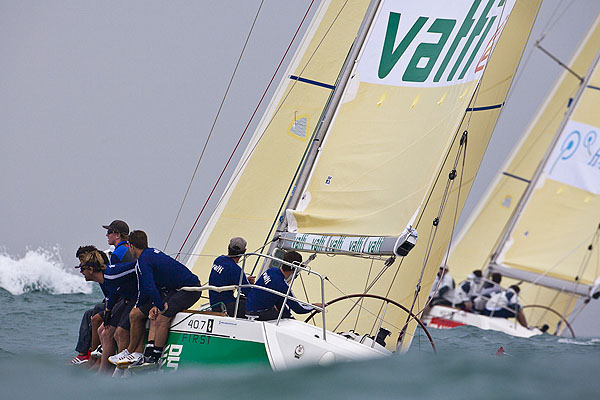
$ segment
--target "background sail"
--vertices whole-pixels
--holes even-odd
[[[570,282],[591,283],[599,273],[595,268],[581,269],[590,244],[600,221],[598,196],[591,191],[546,177],[541,179],[510,239],[500,260],[508,267],[533,273],[538,276],[552,277]],[[580,83],[579,79],[566,71],[562,75],[504,166],[502,172],[488,191],[467,224],[456,247],[452,249],[449,263],[455,278],[458,282],[474,269],[485,267],[516,204],[527,187],[527,183],[547,150]],[[568,315],[574,304],[572,296],[556,290],[524,284],[520,293],[524,304],[542,304]],[[600,104],[598,96],[600,91],[593,88],[598,86],[598,72],[596,71],[571,118],[573,124],[580,123],[579,127],[600,127],[597,112],[592,111]],[[576,52],[568,66],[581,76],[585,75],[597,51],[600,40],[600,26],[597,19]],[[528,323],[538,325],[543,322],[555,325],[559,319],[544,309],[527,310]],[[503,285],[509,285],[518,281],[503,279]],[[546,166],[552,169],[554,160]],[[585,135],[593,129],[589,129],[581,134]],[[576,129],[567,130],[567,135]]]
[[[329,132],[302,201],[290,221],[290,227],[304,233],[331,233],[377,235],[399,235],[410,222],[419,230],[419,243],[403,261],[388,269],[379,261],[336,256],[332,258],[317,257],[314,268],[327,275],[330,287],[326,289],[329,294],[371,293],[381,295],[411,307],[417,282],[424,270],[422,289],[413,311],[418,311],[423,305],[451,236],[456,211],[460,212],[509,88],[539,6],[540,1],[522,1],[515,4],[510,19],[506,22],[514,2],[495,1],[475,2],[429,2],[424,3],[388,2],[382,6]],[[359,308],[349,304],[328,310],[328,317],[349,315],[343,328],[374,334],[379,323],[375,316],[381,316],[381,302],[366,299]],[[378,84],[375,78],[382,71],[372,70],[385,56],[385,43],[397,28],[398,36],[391,41],[396,47],[419,24],[420,18],[428,18],[422,30],[428,33],[417,37],[406,48],[406,54]],[[464,156],[460,138],[465,129],[469,132],[465,165],[459,167],[461,197],[457,199],[459,182],[453,186],[449,197],[445,196],[446,182],[459,152]],[[401,331],[407,314],[389,307],[383,326],[393,332]],[[476,40],[461,41],[456,32],[471,18],[473,22],[464,34],[468,38],[481,22],[485,30]],[[439,46],[449,45],[439,56],[425,55],[436,39]],[[457,19],[456,30],[447,36],[441,22]],[[317,288],[307,285],[308,301],[317,300]],[[472,47],[453,49],[451,43],[471,43]],[[440,223],[435,227],[432,221],[441,214]],[[422,74],[417,77],[412,74],[416,69]],[[488,58],[495,43],[493,57]]]
[[[203,282],[207,281],[214,257],[226,253],[229,238],[242,235],[248,242],[248,250],[254,250],[264,245],[270,238],[271,230],[278,217],[278,212],[287,199],[287,193],[310,137],[336,82],[337,77],[368,5],[368,0],[354,1],[350,4],[340,0],[323,1],[317,11],[287,71],[252,138],[218,206],[203,231],[187,263]]]

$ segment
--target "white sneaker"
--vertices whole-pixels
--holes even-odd
[[[133,352],[135,353],[129,354],[125,357],[117,361],[116,365],[120,368],[131,365],[136,364],[142,363],[143,361],[143,354],[138,352]]]
[[[118,362],[123,359],[130,355],[129,351],[126,349],[124,349],[124,350],[117,354],[109,357],[108,359],[110,363],[114,365],[118,365]]]
[[[93,358],[97,358],[95,359],[101,358],[102,354],[102,345],[100,345],[95,349],[97,350],[92,351],[90,355]]]

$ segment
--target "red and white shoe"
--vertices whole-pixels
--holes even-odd
[[[86,363],[89,362],[89,358],[90,358],[89,354],[81,355],[82,354],[78,355],[71,360],[69,364],[72,365],[81,365]]]

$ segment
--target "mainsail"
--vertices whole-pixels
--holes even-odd
[[[195,273],[207,277],[211,262],[201,256],[221,253],[230,236],[245,236],[252,247],[258,247],[270,239],[270,227],[282,215],[278,207],[292,195],[287,190],[295,175],[296,167],[309,143],[303,142],[291,150],[282,142],[293,123],[291,117],[307,107],[302,101],[310,101],[314,110],[308,121],[317,121],[322,109],[329,123],[321,125],[312,138],[325,138],[311,145],[307,159],[315,159],[314,164],[303,166],[302,178],[295,182],[296,197],[288,206],[286,217],[274,237],[293,235],[298,243],[310,238],[318,243],[325,236],[335,236],[336,248],[329,252],[333,257],[317,256],[313,267],[327,277],[327,299],[358,293],[367,293],[388,298],[416,312],[420,311],[439,265],[507,94],[541,1],[464,0],[409,2],[394,0],[365,3],[323,2],[297,58],[304,60],[291,66],[296,74],[316,62],[310,79],[319,82],[333,82],[338,73],[349,78],[335,87],[333,99],[326,108],[329,92],[314,100],[311,95],[296,95],[294,103],[289,103],[297,88],[289,89],[296,82],[286,82],[281,92],[290,94],[276,98],[268,116],[257,132],[262,138],[246,162],[239,166],[234,189],[223,196],[223,203],[203,233],[192,260]],[[329,329],[375,334],[379,326],[403,335],[403,346],[409,346],[414,325],[403,310],[387,308],[379,301],[364,299],[327,309],[327,318],[341,323]],[[419,242],[410,254],[398,261],[360,251],[344,256],[340,249],[362,249],[364,244],[401,236],[408,225],[419,229]],[[310,302],[319,300],[320,286],[305,279],[295,291],[299,298]],[[338,53],[319,50],[322,60],[306,51],[325,38]],[[358,56],[345,64],[351,70],[339,71],[348,52]],[[359,29],[365,14],[372,16],[372,23]],[[320,76],[333,61],[339,70]],[[340,23],[338,19],[343,15],[342,28],[325,32]],[[350,51],[356,32],[358,37]]]
[[[598,136],[600,121],[597,108],[600,103],[600,73],[597,63],[600,39],[600,19],[597,18],[569,64],[569,68],[583,78],[579,78],[568,71],[564,72],[502,169],[502,173],[493,184],[466,226],[456,247],[451,250],[450,264],[455,277],[461,279],[473,269],[490,266],[490,271],[496,271],[515,280],[502,280],[505,285],[524,281],[530,283],[522,285],[521,296],[524,304],[542,306],[527,310],[527,321],[533,325],[549,324],[554,327],[562,319],[547,307],[566,317],[570,315],[578,298],[589,296],[591,287],[600,273],[599,266],[596,260],[600,219],[600,177],[598,173]]]

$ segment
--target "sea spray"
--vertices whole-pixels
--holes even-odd
[[[15,295],[20,295],[27,292],[40,291],[54,294],[91,293],[92,287],[74,268],[70,268],[64,265],[60,257],[58,248],[48,249],[28,250],[22,258],[13,257],[5,252],[0,252],[0,287]]]

